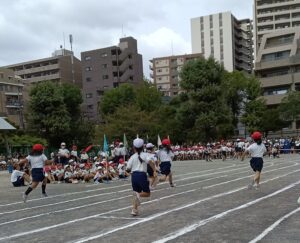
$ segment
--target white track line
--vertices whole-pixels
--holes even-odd
[[[298,208],[285,215],[279,219],[267,228],[259,235],[255,238],[248,243],[255,243],[261,240],[273,230],[283,221],[285,220],[296,213],[300,211],[300,207],[298,207]]]
[[[181,229],[177,231],[171,233],[159,240],[152,242],[155,243],[164,243],[168,241],[173,240],[183,235],[193,231],[200,227],[218,219],[222,218],[231,213],[239,210],[244,209],[264,200],[279,194],[292,188],[299,184],[300,184],[300,180],[287,186],[283,188],[265,196],[241,205],[237,207],[231,209],[215,215],[203,220],[198,221],[198,222],[188,226],[184,227]]]
[[[33,218],[36,218],[48,215],[57,213],[61,213],[82,208],[86,208],[86,205],[80,205],[82,206],[77,206],[75,207],[52,211],[45,213],[40,214],[26,217],[0,223],[0,226],[18,222],[26,220]],[[90,203],[87,205],[92,206],[105,203],[107,202],[116,201],[126,198],[131,197],[132,197],[132,195],[129,195],[125,196],[111,199],[109,200],[101,201],[93,203]],[[217,179],[228,176],[226,175],[222,176],[216,177],[213,178],[210,178],[195,182],[185,184],[177,186],[177,188],[182,187],[183,187],[199,183],[211,180]],[[169,188],[161,188],[163,189],[158,189],[152,192],[156,192],[164,190],[173,190]],[[42,206],[48,207],[54,205],[52,204],[47,204]],[[33,208],[27,208],[30,209],[35,209],[35,207],[31,207]],[[12,213],[10,210],[9,213]]]
[[[127,186],[131,186],[130,182],[126,184],[113,186],[109,187],[93,189],[88,190],[84,191],[80,191],[67,193],[60,194],[49,196],[46,198],[39,198],[31,199],[27,200],[27,202],[43,200],[47,200],[52,198],[69,196],[70,195],[74,195],[92,192],[99,191],[107,190],[115,188],[125,187]],[[197,172],[192,173],[194,174],[197,173],[201,173],[209,171],[212,171],[234,167],[237,165],[235,164],[233,164],[233,165],[215,169],[211,169]],[[20,202],[17,202],[5,204],[0,205],[0,207],[2,207],[14,205],[19,204],[23,204],[23,201],[18,201]],[[184,174],[180,174],[180,176],[184,176],[189,174],[191,173],[188,173]],[[166,182],[162,183],[159,184],[166,184]],[[204,174],[205,175],[200,175],[200,177],[206,175]],[[181,181],[182,179],[180,180],[175,180],[177,181]],[[88,185],[90,186],[94,186],[94,184],[92,185]],[[241,169],[243,168],[242,166]],[[100,185],[95,185],[98,186]],[[177,178],[176,176],[175,178]]]
[[[197,223],[184,228],[178,231],[170,233],[169,235],[164,238],[160,240],[154,243],[162,243],[170,240],[175,239],[180,236],[192,231],[201,226],[215,220],[223,217],[232,212],[248,207],[265,199],[272,197],[293,187],[300,183],[300,180],[287,186],[266,196],[257,199],[247,203],[213,216],[207,219],[199,221]],[[191,207],[203,202],[204,199],[198,201],[179,207],[156,214],[130,224],[116,228],[100,234],[85,238],[74,241],[74,242],[79,243],[87,242],[88,241],[97,239],[118,231],[129,228],[142,223],[147,222],[167,214],[182,210],[183,209]],[[215,198],[221,195],[227,195],[232,193],[234,191],[230,191],[212,196]]]
[[[27,211],[32,209],[36,209],[46,207],[53,206],[61,204],[83,200],[91,198],[99,197],[101,196],[115,194],[124,192],[131,191],[131,189],[126,189],[124,190],[118,191],[105,193],[94,195],[78,198],[67,200],[49,204],[45,204],[37,206],[30,207],[2,212],[0,212],[0,215],[16,213],[17,212]],[[239,169],[234,169],[220,172],[210,173],[209,174],[196,176],[184,178],[179,180],[176,180],[175,182],[188,180],[191,179],[212,175],[238,170],[243,168],[237,168]],[[228,176],[228,175],[212,178],[208,178],[208,179],[195,182],[186,184],[180,186],[176,186],[178,187],[195,184],[205,181],[210,180],[217,179]],[[239,172],[240,174],[243,173],[247,173],[247,171],[243,171],[245,172]],[[249,176],[240,178],[239,179],[250,177],[252,176]],[[276,170],[280,170],[282,168],[280,168]],[[222,182],[225,183],[229,183],[227,182]],[[163,183],[166,184],[167,182]],[[131,184],[127,185],[130,186],[130,185]],[[157,191],[159,190],[154,190]]]
[[[170,213],[196,205],[206,201],[232,194],[238,192],[247,188],[248,187],[241,187],[236,189],[222,193],[214,195],[186,205],[170,210],[165,211],[143,219],[132,224],[117,228],[114,229],[97,236],[96,238],[100,238],[102,234],[107,235],[126,228],[131,227],[135,225],[143,223]],[[68,221],[62,223],[33,230],[2,237],[1,236],[0,241],[7,240],[37,233],[45,231],[59,227],[75,223],[98,217],[106,214],[110,214],[116,212],[131,208],[131,205],[126,207],[120,208],[108,211],[107,212],[94,215],[76,219]],[[157,202],[164,199],[196,191],[196,189],[191,190],[171,195],[148,201],[142,204],[149,204],[153,202]],[[283,177],[297,172],[299,171],[293,171],[293,172],[283,175],[265,181],[261,183],[263,183]],[[78,241],[79,242],[84,242],[88,240]]]
[[[241,177],[228,181],[223,182],[216,184],[208,186],[203,187],[203,189],[207,189],[218,186],[230,183],[236,181],[244,179],[248,177],[253,177],[253,175],[252,175],[245,177]],[[300,163],[295,163],[294,165],[282,167],[278,169],[276,169],[265,171],[262,173],[264,174],[280,170],[296,166]]]

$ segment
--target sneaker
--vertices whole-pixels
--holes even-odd
[[[24,193],[22,195],[23,201],[25,204],[28,198],[28,195],[27,195]]]
[[[137,216],[138,214],[138,210],[136,209],[132,209],[131,214],[133,216]]]
[[[254,186],[255,190],[259,190],[260,189],[260,185],[259,184],[255,184]]]
[[[170,187],[175,187],[176,185],[177,184],[171,183],[170,182]]]
[[[48,197],[47,193],[42,193],[42,197]]]
[[[138,192],[134,192],[133,194],[135,202],[136,202],[137,206],[140,206],[141,204],[141,202],[140,197]]]

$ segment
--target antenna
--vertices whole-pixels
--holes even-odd
[[[63,31],[63,49],[65,49],[65,33]]]
[[[72,51],[73,37],[71,33],[69,36],[69,39],[71,47],[71,51]]]
[[[173,57],[173,39],[171,42],[171,51]]]

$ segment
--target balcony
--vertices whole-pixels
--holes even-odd
[[[57,64],[52,64],[50,65],[43,66],[37,67],[16,71],[16,74],[19,75],[23,75],[35,73],[44,72],[46,71],[59,69],[59,65]]]
[[[283,75],[271,77],[259,78],[261,85],[262,88],[268,87],[272,87],[286,85],[291,85],[292,83],[292,75],[290,74],[285,74],[287,75]]]
[[[267,105],[276,105],[280,104],[282,100],[286,95],[287,94],[281,94],[283,95],[279,94],[281,95],[271,95],[263,96],[263,97],[265,100]]]

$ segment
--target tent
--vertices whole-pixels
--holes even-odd
[[[0,131],[3,132],[5,143],[7,154],[8,155],[10,156],[11,155],[11,151],[10,151],[7,139],[7,136],[6,131],[13,130],[17,129],[14,127],[5,120],[4,118],[0,117]]]

